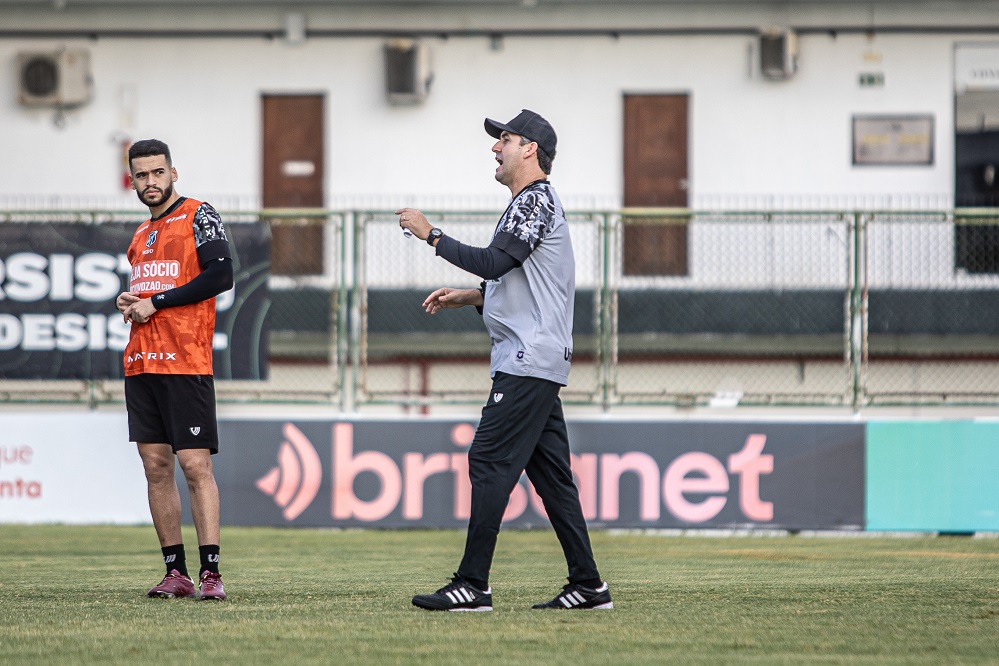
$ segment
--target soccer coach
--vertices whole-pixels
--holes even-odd
[[[559,391],[567,382],[572,356],[572,329],[575,288],[575,265],[569,230],[561,202],[547,179],[558,142],[553,127],[541,115],[525,109],[506,125],[486,118],[485,131],[498,140],[491,149],[498,163],[494,178],[509,188],[513,198],[497,224],[490,244],[484,248],[466,246],[432,226],[418,209],[398,209],[400,226],[434,247],[438,256],[484,280],[478,289],[437,288],[422,304],[432,316],[442,309],[474,306],[481,312],[492,343],[490,369],[493,384],[467,457],[472,491],[471,510],[464,555],[451,583],[431,594],[414,596],[412,604],[428,610],[491,611],[492,601],[489,574],[502,519],[512,490],[524,470],[542,500],[568,563],[568,583],[552,601],[536,604],[533,608],[572,609],[613,608],[607,584],[600,579],[571,469],[569,442]]]

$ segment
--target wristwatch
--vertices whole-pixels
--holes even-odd
[[[433,246],[435,240],[441,238],[444,234],[442,230],[438,228],[434,228],[430,230],[430,231],[426,240],[429,245]]]

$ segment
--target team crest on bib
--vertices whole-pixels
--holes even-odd
[[[201,428],[199,427],[190,427],[189,429],[191,433],[195,436],[199,435]]]
[[[151,247],[155,243],[158,234],[158,230],[153,230],[149,235],[147,239],[146,247]]]
[[[500,402],[503,398],[504,394],[500,392],[497,392],[493,394],[494,403],[495,402],[496,403]]]

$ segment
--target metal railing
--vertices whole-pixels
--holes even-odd
[[[999,217],[994,210],[718,211],[645,209],[573,213],[569,218],[577,269],[574,364],[564,401],[608,410],[629,405],[709,406],[762,405],[780,406],[999,405]],[[440,286],[473,286],[478,280],[438,258],[424,243],[402,236],[395,215],[385,210],[224,212],[238,239],[240,223],[265,224],[270,231],[271,273],[268,281],[266,370],[264,379],[218,379],[221,402],[284,402],[328,404],[345,412],[379,405],[414,410],[449,404],[480,404],[488,388],[489,341],[478,315],[470,308],[427,316],[420,305],[428,292]],[[11,379],[6,370],[13,355],[25,352],[6,346],[0,354],[0,401],[109,404],[121,400],[121,381],[113,378]],[[139,214],[114,211],[0,211],[0,225],[99,224],[138,221]],[[499,212],[428,212],[431,221],[465,243],[487,245]],[[0,346],[4,345],[4,316],[0,314]]]

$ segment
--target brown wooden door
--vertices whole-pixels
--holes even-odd
[[[687,188],[688,170],[688,116],[689,96],[685,94],[665,95],[624,95],[624,205],[628,208],[684,208],[688,206]],[[623,233],[623,270],[625,275],[687,275],[687,217],[671,216],[649,217],[625,216]]]
[[[320,95],[262,95],[263,155],[263,207],[268,208],[323,208],[324,201],[324,97]],[[279,274],[317,274],[323,271],[323,218],[304,216],[300,218],[272,218],[272,272]]]

